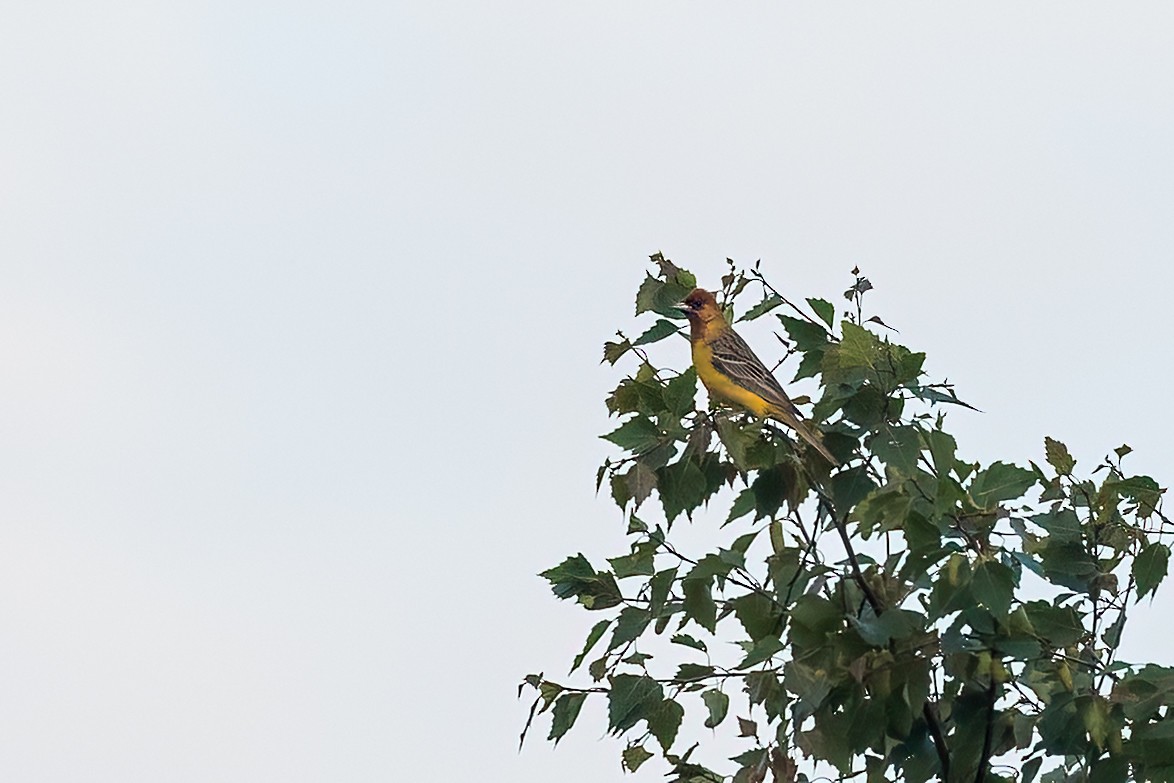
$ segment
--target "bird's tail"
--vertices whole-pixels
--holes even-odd
[[[788,411],[782,410],[772,406],[771,415],[789,426],[806,442],[828,461],[832,466],[839,466],[839,462],[823,444],[821,433],[811,424]]]

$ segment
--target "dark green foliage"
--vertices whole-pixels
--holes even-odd
[[[605,361],[634,366],[607,399],[608,410],[622,420],[604,438],[620,450],[596,475],[622,510],[630,543],[600,571],[579,554],[542,574],[555,594],[602,613],[570,667],[590,680],[574,687],[531,674],[522,684],[538,691],[527,724],[549,710],[555,743],[573,727],[586,699],[606,701],[609,732],[626,737],[620,763],[627,772],[650,768],[657,750],[671,781],[802,782],[817,774],[872,781],[1011,781],[1085,781],[1174,780],[1174,669],[1117,660],[1131,604],[1153,595],[1168,572],[1170,522],[1161,511],[1163,491],[1151,477],[1127,474],[1121,463],[1131,449],[1121,445],[1088,475],[1076,474],[1077,462],[1062,442],[1044,437],[1042,463],[969,463],[945,425],[945,409],[967,406],[949,385],[927,380],[925,355],[895,343],[879,317],[865,318],[862,299],[872,284],[854,269],[846,320],[836,323],[836,305],[814,297],[798,308],[758,273],[731,265],[718,296],[729,317],[777,323],[797,378],[818,378],[819,396],[809,414],[843,464],[833,470],[782,427],[732,410],[698,408],[698,379],[689,364],[676,303],[696,284],[692,275],[658,254],[637,295],[636,312],[658,314],[632,340],[622,334],[605,346]],[[699,744],[682,751],[677,744],[682,727],[726,733],[746,749],[726,762]],[[706,527],[712,544],[704,549],[674,541],[682,518]],[[648,351],[664,350],[664,367]]]

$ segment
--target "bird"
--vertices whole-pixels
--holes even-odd
[[[838,461],[823,444],[816,429],[805,420],[772,373],[728,323],[713,294],[704,289],[695,288],[677,307],[689,320],[693,363],[699,377],[713,399],[746,409],[758,418],[772,418],[788,426],[821,455],[833,465],[839,465]]]

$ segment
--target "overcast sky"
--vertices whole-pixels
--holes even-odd
[[[535,574],[570,553],[615,554],[625,547],[619,512],[593,493],[594,470],[606,454],[604,395],[620,376],[598,360],[615,329],[638,330],[631,304],[649,255],[658,249],[714,286],[727,256],[762,267],[792,297],[839,295],[856,264],[873,280],[872,307],[982,411],[951,416],[966,457],[1039,462],[1044,434],[1065,440],[1086,468],[1124,441],[1134,468],[1170,483],[1170,258],[1174,243],[1174,7],[1162,3],[829,4],[351,2],[11,3],[0,13],[0,748],[0,778],[17,783],[132,781],[620,780],[619,749],[591,708],[556,752],[543,744],[544,724],[521,755],[515,745],[526,711],[513,689],[528,671],[562,675],[594,618],[554,599]],[[1138,613],[1126,655],[1172,663],[1170,630]]]

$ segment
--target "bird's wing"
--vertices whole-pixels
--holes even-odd
[[[740,386],[758,395],[770,403],[799,417],[800,413],[771,372],[753,352],[744,340],[731,328],[726,328],[709,343],[715,368],[723,374],[729,377]]]

